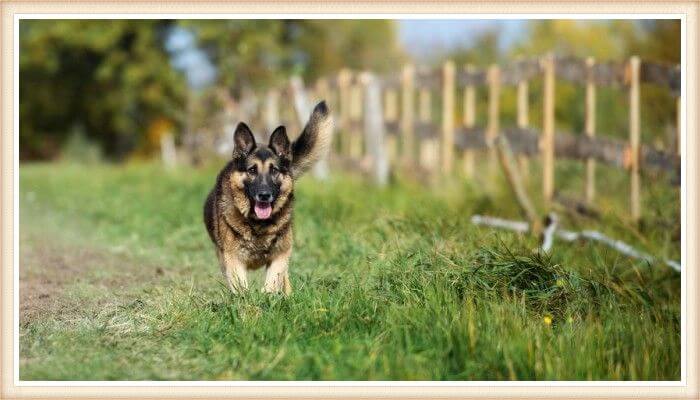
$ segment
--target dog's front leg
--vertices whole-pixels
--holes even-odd
[[[282,292],[286,295],[291,294],[291,286],[289,281],[288,270],[289,261],[291,254],[291,249],[281,254],[271,262],[266,271],[265,283],[263,288],[263,292],[270,293],[277,293]]]
[[[227,279],[227,283],[232,292],[240,294],[248,288],[247,275],[247,266],[241,261],[239,257],[232,252],[222,252],[220,256],[222,271]]]

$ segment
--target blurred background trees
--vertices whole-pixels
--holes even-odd
[[[398,67],[403,59],[393,21],[380,20],[195,20],[182,22],[182,26],[191,30],[197,38],[198,45],[203,49],[219,71],[217,82],[227,87],[237,96],[243,89],[258,89],[276,85],[293,74],[299,74],[306,80],[313,80],[324,74],[333,73],[344,67],[385,71]]]
[[[20,22],[20,152],[23,159],[54,157],[70,135],[85,132],[90,139],[98,143],[105,155],[120,159],[133,150],[144,145],[148,124],[156,118],[166,118],[176,121],[181,113],[186,86],[181,74],[171,68],[168,55],[163,46],[163,39],[172,25],[172,21],[144,20],[35,20]]]
[[[542,20],[517,22],[517,30],[507,36],[495,21],[459,21],[464,24],[487,24],[486,28],[472,34],[455,33],[449,46],[424,42],[432,51],[422,55],[414,49],[419,45],[410,37],[432,38],[431,27],[407,36],[403,21],[374,20],[21,20],[20,26],[20,156],[22,160],[56,158],[64,148],[80,154],[78,143],[89,142],[108,159],[121,160],[131,156],[147,156],[157,149],[159,138],[164,132],[172,132],[177,137],[185,128],[188,93],[201,93],[223,88],[235,96],[246,90],[257,90],[280,84],[293,74],[299,74],[308,82],[346,67],[358,70],[369,69],[381,73],[397,72],[405,61],[435,66],[449,57],[459,65],[470,63],[480,66],[511,60],[519,56],[532,58],[553,50],[560,55],[593,56],[601,60],[621,60],[634,54],[650,60],[680,63],[680,22],[672,20],[636,21],[627,20],[605,21]],[[663,131],[673,124],[673,103],[665,92],[643,88],[642,135],[663,139]],[[600,131],[624,135],[627,123],[625,95],[611,89],[609,93],[600,92]],[[583,125],[582,88],[557,85],[557,115],[567,129],[580,133]],[[531,87],[531,122],[537,126],[539,119],[540,87]],[[503,101],[503,119],[514,118],[514,102],[506,89]],[[199,71],[199,79],[194,79],[193,70]]]

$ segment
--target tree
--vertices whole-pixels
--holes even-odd
[[[24,20],[20,24],[20,155],[22,159],[49,158],[56,156],[71,131],[77,128],[85,130],[89,136],[100,144],[105,154],[114,159],[122,158],[145,140],[149,124],[164,117],[178,125],[183,103],[185,85],[183,76],[172,69],[162,43],[172,22],[158,20]]]
[[[388,71],[398,66],[402,56],[396,36],[395,22],[386,20],[196,20],[180,22],[182,26],[193,31],[202,47],[219,70],[219,83],[225,85],[237,96],[243,90],[264,88],[281,83],[293,74],[300,74],[308,81],[329,73],[337,72],[340,68],[367,69],[380,72]]]
[[[502,55],[499,47],[500,37],[498,31],[494,30],[489,30],[479,34],[470,46],[458,48],[450,52],[447,57],[452,60],[458,65],[472,64],[476,66],[484,66],[500,61]]]

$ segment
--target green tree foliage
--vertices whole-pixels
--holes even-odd
[[[559,55],[569,55],[583,57],[591,56],[601,60],[616,59],[625,55],[628,42],[638,34],[635,22],[628,20],[600,21],[568,20],[540,20],[529,23],[527,34],[513,47],[512,56],[530,56],[552,52]]]
[[[198,47],[205,51],[217,70],[216,88],[227,88],[237,97],[244,90],[257,90],[284,83],[293,74],[301,74],[307,82],[335,73],[342,67],[388,74],[397,72],[406,58],[397,40],[396,22],[388,20],[207,20],[185,21],[139,20],[23,20],[20,24],[20,149],[22,159],[55,157],[71,132],[82,132],[101,145],[102,153],[118,159],[135,149],[153,148],[145,143],[154,138],[147,134],[154,121],[168,120],[179,132],[184,125],[186,88],[184,76],[173,68],[164,44],[170,28],[179,26],[194,32]],[[625,59],[636,54],[645,60],[678,63],[680,59],[680,22],[671,20],[637,22],[629,20],[601,21],[543,20],[531,22],[514,46],[502,49],[498,30],[485,31],[470,46],[459,48],[446,55],[460,67],[468,63],[483,67],[495,62],[507,62],[518,57],[536,57],[552,51],[559,55],[592,56],[601,61]],[[675,101],[666,89],[644,84],[642,88],[642,133],[644,141],[671,143],[673,136]],[[627,136],[627,96],[623,87],[598,89],[598,130],[601,135]],[[556,90],[557,128],[581,133],[583,129],[584,93],[582,87],[559,81]],[[538,127],[541,122],[541,82],[536,79],[530,83],[530,124]],[[515,122],[514,88],[502,87],[501,114],[504,126]],[[478,91],[478,123],[485,123],[486,90]]]
[[[499,31],[486,31],[475,38],[470,46],[459,48],[446,55],[460,67],[469,64],[484,68],[493,63],[508,63],[520,57],[526,58],[539,57],[551,52],[558,56],[592,57],[599,62],[623,61],[636,54],[646,61],[676,64],[680,62],[680,20],[650,20],[641,22],[630,20],[595,21],[559,20],[540,20],[530,22],[521,38],[508,49],[499,50]],[[673,149],[675,137],[675,101],[668,88],[643,84],[641,92],[641,123],[643,142],[650,144]],[[596,122],[598,134],[626,138],[628,134],[628,95],[625,86],[612,87],[598,87],[597,92],[597,110]],[[585,90],[583,86],[557,80],[555,95],[557,129],[579,133],[584,131]],[[529,84],[530,124],[535,127],[542,127],[542,79],[534,79]],[[503,126],[514,125],[516,112],[516,93],[514,87],[505,86],[501,88],[500,115]],[[479,88],[477,92],[477,124],[486,125],[487,88]]]
[[[624,60],[628,56],[627,47],[630,40],[639,34],[639,30],[633,21],[624,20],[606,21],[546,20],[530,22],[528,31],[524,38],[514,46],[511,53],[515,57],[525,57],[540,56],[550,52],[558,56],[592,57],[599,62]],[[597,102],[596,129],[601,135],[625,137],[627,131],[628,113],[626,93],[623,88],[612,88],[600,87],[597,91]],[[584,129],[585,92],[583,85],[570,83],[559,80],[556,87],[555,97],[555,116],[558,129],[581,133]],[[536,80],[531,87],[531,121],[534,126],[540,126],[542,119],[542,83]]]
[[[548,20],[532,22],[524,40],[513,48],[513,55],[538,55],[551,51],[558,55],[590,56],[599,61],[623,61],[636,54],[647,62],[678,63],[680,59],[680,22],[676,20],[652,20],[640,22],[629,20],[597,21]],[[675,119],[675,103],[668,89],[652,85],[643,85],[641,95],[642,136],[645,143],[664,144],[672,148],[673,136],[669,134]],[[597,92],[597,130],[604,135],[626,137],[628,133],[628,96],[625,87],[601,88]],[[557,125],[564,129],[582,133],[584,125],[584,87],[561,82],[556,87],[556,111]],[[541,107],[535,107],[536,121],[541,121]],[[538,90],[534,94],[536,99],[542,99]]]
[[[654,20],[641,23],[642,34],[629,40],[627,50],[627,54],[636,54],[644,60],[649,60],[664,63],[679,64],[681,60],[681,25],[680,20]],[[667,88],[651,85],[643,85],[641,89],[641,100],[642,106],[641,123],[643,139],[652,140],[657,143],[664,143],[669,147],[675,147],[676,133],[676,101]]]
[[[450,53],[448,57],[458,65],[472,64],[476,66],[483,66],[498,62],[502,56],[499,46],[500,34],[495,30],[489,30],[480,34],[476,37],[471,45],[458,48]]]
[[[23,20],[20,24],[20,149],[22,159],[55,157],[71,131],[77,129],[86,131],[90,138],[100,143],[106,155],[119,159],[143,142],[149,122],[164,115],[175,121],[183,108],[184,78],[170,67],[168,55],[163,49],[163,39],[171,22],[155,20]]]
[[[288,33],[284,28],[285,22],[280,20],[190,20],[179,22],[184,28],[192,30],[198,39],[199,43],[218,70],[219,83],[231,88],[238,89],[236,94],[240,94],[240,89],[272,84],[280,73],[289,69],[288,61],[290,49],[286,44],[289,40]]]
[[[205,50],[219,70],[219,81],[238,95],[244,88],[255,89],[280,83],[292,74],[301,74],[308,82],[323,75],[337,72],[340,68],[369,69],[378,72],[387,72],[399,66],[403,55],[398,45],[394,21],[384,20],[197,20],[180,22],[184,27],[193,30],[198,38],[200,46]]]
[[[680,63],[681,59],[681,25],[680,20],[650,20],[641,23],[642,33],[640,37],[631,38],[628,42],[628,53],[634,53],[645,59],[652,59],[658,61],[670,63]]]
[[[369,70],[379,73],[387,73],[396,71],[404,60],[405,56],[398,42],[396,22],[391,20],[310,20],[308,21],[295,21],[299,28],[299,32],[296,38],[299,47],[300,65],[301,71],[307,80],[312,80],[322,76],[334,73],[344,67],[356,70]]]

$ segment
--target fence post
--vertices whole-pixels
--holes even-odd
[[[471,83],[467,83],[464,93],[464,105],[463,122],[465,127],[469,129],[474,127],[475,123],[475,88]],[[474,152],[468,149],[463,152],[464,173],[468,178],[472,178],[474,174]],[[473,72],[473,66],[468,64],[466,67],[466,71],[469,77]]]
[[[544,79],[543,122],[543,134],[541,146],[543,165],[543,196],[546,209],[550,206],[554,191],[554,164],[555,160],[554,149],[554,140],[555,120],[554,116],[555,106],[554,100],[555,88],[555,68],[553,54],[548,54],[543,61]]]
[[[161,158],[164,165],[168,168],[173,168],[177,163],[177,159],[174,139],[172,134],[169,130],[162,134],[160,138]]]
[[[279,94],[276,90],[272,89],[267,91],[265,101],[265,123],[269,135],[279,124],[279,109],[278,104]]]
[[[494,145],[494,139],[498,136],[499,128],[499,107],[500,85],[500,73],[498,65],[491,65],[488,70],[489,99],[488,112],[488,125],[486,133],[486,138],[489,149],[489,172],[491,180],[495,177],[495,173],[497,169],[497,157]]]
[[[414,147],[414,68],[411,64],[403,67],[402,80],[402,106],[401,133],[402,137],[401,152],[404,163],[408,165],[413,161]]]
[[[434,171],[435,163],[435,154],[434,141],[432,137],[426,138],[421,137],[419,141],[419,158],[420,164],[428,170],[432,172]],[[431,93],[429,89],[425,88],[421,88],[419,91],[419,120],[423,126],[431,124]]]
[[[442,169],[444,174],[448,174],[452,171],[452,167],[454,154],[454,109],[455,103],[454,99],[455,73],[455,67],[453,61],[447,61],[443,66],[443,77],[442,81],[443,85],[443,99],[442,106],[443,110],[442,121]]]
[[[331,102],[329,96],[330,91],[328,81],[324,78],[319,78],[316,82],[315,87],[315,91],[316,101],[324,100],[330,106]]]
[[[631,185],[630,189],[631,213],[633,220],[638,221],[641,215],[640,198],[639,152],[640,142],[640,116],[639,109],[640,105],[639,78],[640,60],[638,56],[633,56],[629,62],[629,75],[630,79],[629,98],[630,113],[629,116],[629,131],[630,173]]]
[[[394,123],[398,121],[398,100],[397,91],[394,89],[387,89],[385,92],[385,98],[384,117],[386,121]],[[391,164],[395,162],[397,158],[397,141],[395,133],[394,135],[387,135],[385,139],[387,156],[389,163]]]
[[[517,88],[517,126],[521,129],[526,129],[529,124],[529,119],[528,112],[529,114],[528,93],[528,81],[522,78],[518,81]],[[527,156],[523,154],[518,155],[518,160],[520,171],[520,175],[524,183],[527,183],[529,175],[529,165]]]
[[[370,157],[372,164],[372,170],[375,182],[381,186],[387,185],[389,173],[389,164],[386,156],[385,145],[385,128],[382,109],[381,89],[378,81],[375,76],[369,73],[362,74],[362,82],[364,86],[365,101],[364,102],[364,125],[365,151]]]
[[[362,132],[360,132],[360,128],[363,114],[363,86],[361,81],[360,83],[359,75],[356,75],[353,83],[350,87],[350,115],[351,119],[350,152],[350,157],[359,159],[363,157],[363,147]]]
[[[341,155],[346,156],[349,154],[350,118],[350,106],[349,85],[351,77],[350,71],[342,68],[337,77],[338,87],[339,120],[339,129],[342,133],[339,137],[339,151]]]
[[[591,139],[595,138],[596,124],[596,89],[593,77],[594,58],[590,57],[586,59],[587,77],[586,87],[585,108],[585,135]],[[587,204],[592,204],[595,196],[595,176],[596,162],[593,157],[589,157],[586,162],[586,172],[585,197]]]

